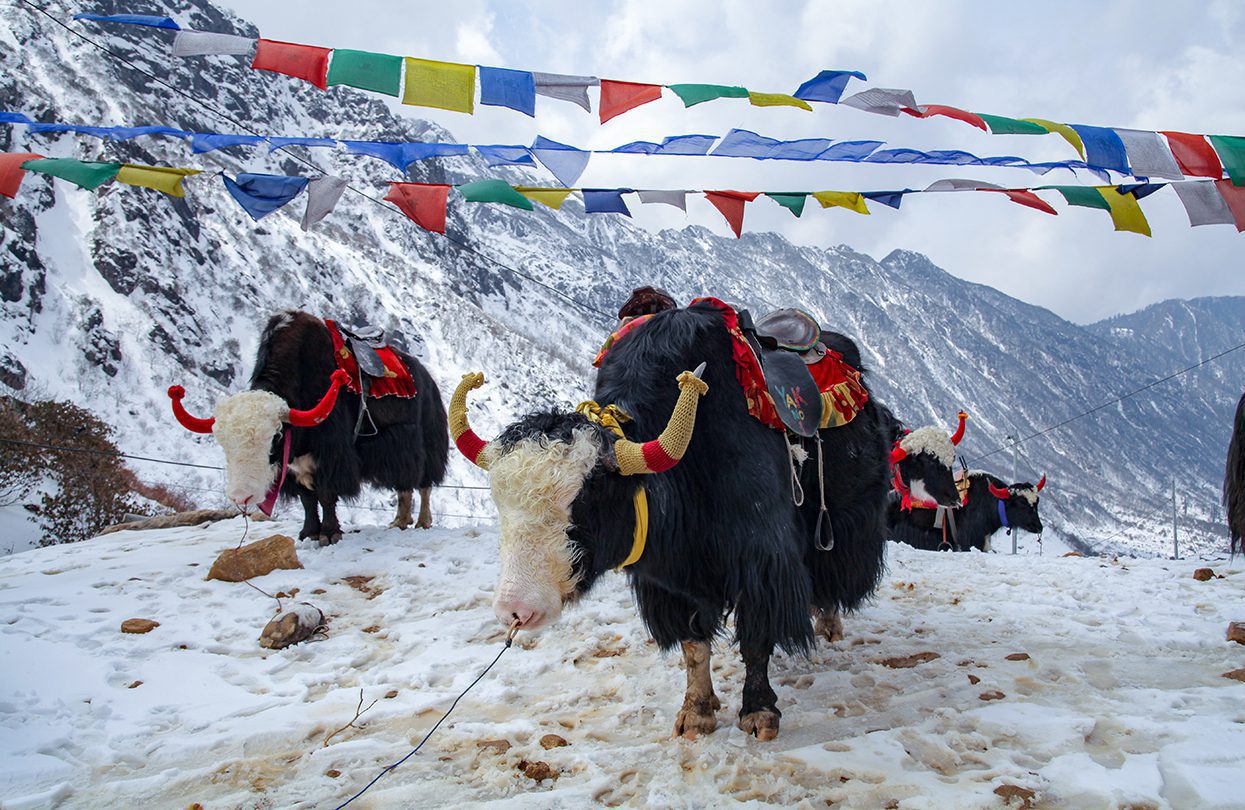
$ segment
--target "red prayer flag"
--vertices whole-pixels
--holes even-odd
[[[1173,154],[1182,173],[1187,176],[1211,177],[1217,179],[1223,177],[1223,167],[1216,152],[1203,135],[1163,130],[1162,134],[1166,136]]]
[[[32,153],[2,153],[0,157],[0,194],[10,198],[14,198],[26,173],[20,166],[28,160],[43,158],[43,155]]]
[[[902,107],[901,111],[909,115],[920,118],[927,118],[935,115],[939,115],[962,121],[988,132],[989,130],[984,120],[976,114],[971,112],[950,106],[933,104],[935,105],[923,105],[917,108]]]
[[[1005,189],[993,189],[983,188],[979,191],[991,191],[1005,194],[1008,198],[1017,203],[1053,215],[1057,215],[1057,211],[1049,204],[1036,195],[1033,191],[1021,189],[1017,190]]]
[[[738,239],[741,234],[745,203],[754,200],[760,192],[716,191],[704,191],[705,197],[723,214]]]
[[[638,106],[659,99],[662,93],[662,86],[618,81],[600,80],[600,101],[599,116],[602,124],[613,118]]]
[[[421,227],[432,232],[444,234],[446,229],[446,214],[449,185],[396,182],[391,182],[391,191],[383,198],[396,204],[405,215]]]
[[[1235,186],[1230,179],[1215,180],[1215,185],[1228,206],[1235,220],[1235,224],[1238,232],[1245,232],[1245,186]]]
[[[327,90],[327,72],[331,49],[270,40],[260,38],[251,67],[255,69],[280,73],[308,81],[322,90]]]

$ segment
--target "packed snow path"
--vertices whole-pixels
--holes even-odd
[[[1245,807],[1245,684],[1221,676],[1245,665],[1245,647],[1224,640],[1228,621],[1245,619],[1245,560],[1213,564],[1222,579],[1194,581],[1195,562],[929,553],[891,545],[888,574],[873,604],[846,620],[846,640],[820,645],[809,659],[776,655],[771,674],[783,714],[780,738],[760,744],[733,727],[744,672],[733,648],[715,644],[713,676],[723,704],[718,732],[693,742],[669,738],[685,682],[678,654],[662,656],[646,638],[622,576],[612,576],[550,631],[523,635],[415,758],[388,775],[352,807],[451,806],[582,807],[592,803],[703,807],[738,801],[812,807],[1002,807],[999,785],[1033,789],[1038,807]],[[0,804],[4,807],[332,807],[410,749],[500,648],[504,635],[489,606],[497,555],[496,529],[415,531],[364,528],[330,549],[299,544],[304,570],[277,571],[254,582],[270,593],[294,591],[332,617],[327,638],[279,651],[262,650],[256,640],[276,604],[247,586],[202,579],[216,554],[241,539],[239,520],[213,526],[110,535],[81,544],[37,550],[0,559]],[[544,762],[561,775],[538,783],[518,769],[519,761]],[[118,632],[125,618],[151,618],[161,625],[144,636]],[[878,662],[924,651],[940,657],[900,670]],[[368,712],[324,746],[325,738],[352,719],[362,691]],[[539,740],[552,732],[570,744],[545,751]],[[251,541],[273,533],[274,523],[251,527]],[[276,531],[296,534],[296,524],[278,521]]]

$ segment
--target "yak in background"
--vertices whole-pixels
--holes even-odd
[[[1018,529],[1040,534],[1043,528],[1039,513],[1039,494],[1045,485],[1045,475],[1036,485],[1026,482],[1007,485],[999,478],[984,472],[969,472],[967,488],[962,505],[954,509],[953,516],[943,516],[943,526],[937,525],[937,508],[919,508],[904,510],[897,492],[891,496],[887,510],[887,521],[892,539],[925,550],[940,550],[967,551],[971,548],[986,552],[989,538],[1001,528]],[[948,523],[952,519],[956,522],[954,532]]]
[[[1223,501],[1226,507],[1227,521],[1230,533],[1230,553],[1235,554],[1238,544],[1245,548],[1242,538],[1245,534],[1245,395],[1242,395],[1235,412],[1232,436],[1228,451],[1223,489]]]

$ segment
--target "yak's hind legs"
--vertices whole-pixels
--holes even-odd
[[[739,728],[763,741],[777,738],[781,713],[776,706],[777,697],[768,680],[768,666],[772,650],[772,645],[763,648],[740,648],[746,670],[741,709],[739,713]]]
[[[681,736],[688,739],[696,739],[698,735],[712,733],[717,727],[715,711],[722,706],[713,689],[710,670],[710,643],[706,641],[685,641],[681,642],[687,677],[687,689],[683,705],[676,718],[673,736]]]
[[[411,511],[413,499],[413,494],[411,490],[401,490],[398,494],[398,503],[396,516],[389,525],[389,528],[397,528],[401,530],[407,529],[415,522],[411,515]]]
[[[335,494],[321,493],[319,499],[322,515],[320,530],[318,537],[319,545],[324,546],[338,543],[342,536],[342,530],[336,512],[337,497]]]
[[[313,491],[304,487],[300,487],[299,492],[300,501],[304,509],[304,523],[299,535],[300,540],[307,538],[319,538],[321,525],[319,514],[319,509],[317,497]]]
[[[422,487],[420,491],[421,500],[418,520],[415,524],[417,528],[428,529],[432,527],[432,517],[430,507],[430,487]]]
[[[812,611],[814,622],[814,630],[816,634],[831,643],[843,640],[844,636],[843,624],[841,615],[837,609],[824,610],[813,606]]]

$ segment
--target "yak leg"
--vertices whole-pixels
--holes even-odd
[[[398,492],[398,505],[396,515],[394,519],[389,525],[390,528],[397,528],[404,530],[410,527],[415,522],[411,516],[412,496],[412,490],[403,490]]]
[[[336,513],[337,496],[333,494],[324,493],[319,496],[319,502],[322,512],[321,530],[319,536],[319,545],[325,546],[337,543],[342,538],[342,531]]]
[[[304,511],[304,523],[299,535],[300,540],[307,538],[319,538],[321,525],[320,521],[318,503],[315,493],[311,490],[304,487],[299,489],[299,495]]]
[[[418,520],[415,524],[417,528],[427,529],[432,527],[432,517],[430,507],[430,487],[422,487],[420,491],[421,500]]]
[[[812,610],[815,633],[823,638],[829,643],[843,640],[844,636],[842,617],[837,609],[824,610],[815,606]]]
[[[721,704],[713,689],[710,670],[710,643],[706,641],[685,641],[681,641],[687,678],[687,688],[683,705],[676,718],[674,736],[682,736],[687,739],[696,739],[698,735],[712,733],[716,727],[715,711],[720,708]]]
[[[741,708],[739,714],[739,728],[763,741],[773,740],[778,734],[781,713],[776,706],[776,696],[768,680],[768,666],[773,644],[764,647],[750,648],[740,648],[746,669]]]

